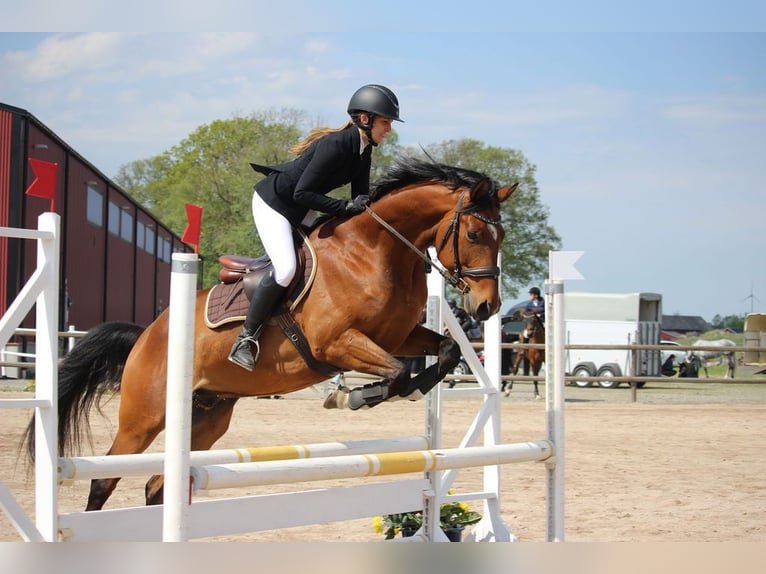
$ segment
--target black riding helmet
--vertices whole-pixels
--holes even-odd
[[[399,116],[399,103],[397,97],[391,90],[384,86],[376,84],[368,84],[358,89],[352,96],[349,102],[347,110],[356,125],[366,132],[369,141],[373,146],[377,145],[371,137],[371,130],[375,116],[380,116],[397,121],[404,122]],[[361,121],[358,115],[362,112],[366,112],[370,117],[366,124]]]
[[[533,294],[539,297],[541,294],[540,290],[536,287],[532,287],[529,291],[529,294]]]

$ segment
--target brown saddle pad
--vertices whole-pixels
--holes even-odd
[[[244,321],[249,305],[249,301],[246,291],[245,274],[243,278],[233,283],[219,283],[210,290],[206,301],[205,318],[206,325],[213,329],[229,323]],[[287,300],[285,304],[291,312],[305,296],[310,288],[316,273],[316,259],[314,250],[306,236],[304,241],[297,249],[297,259],[298,267],[295,277],[288,288]],[[261,268],[254,273],[263,273],[265,269]]]

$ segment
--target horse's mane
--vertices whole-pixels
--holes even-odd
[[[375,182],[370,195],[375,200],[394,190],[411,185],[430,182],[441,182],[456,190],[462,187],[472,187],[487,176],[476,171],[443,164],[430,160],[425,160],[415,157],[398,157],[385,175]],[[492,180],[493,193],[497,190],[498,184]]]

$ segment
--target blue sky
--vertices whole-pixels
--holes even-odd
[[[305,110],[314,124],[342,125],[348,96],[362,83],[382,83],[397,91],[405,124],[396,125],[401,144],[423,145],[464,137],[521,151],[536,168],[541,197],[550,210],[550,221],[563,238],[563,250],[585,251],[577,266],[586,280],[566,282],[566,290],[612,292],[647,291],[663,293],[665,312],[711,317],[750,312],[752,289],[754,311],[766,312],[766,34],[752,31],[763,30],[765,10],[751,2],[733,2],[740,20],[706,2],[673,4],[696,7],[691,20],[682,11],[658,19],[648,3],[618,17],[603,12],[611,3],[587,3],[599,17],[562,12],[551,18],[512,11],[516,3],[504,3],[500,13],[474,11],[463,20],[443,11],[429,19],[423,7],[393,1],[382,18],[391,24],[365,32],[350,32],[348,10],[330,1],[320,15],[302,13],[289,31],[262,24],[252,32],[0,33],[0,101],[28,110],[110,177],[122,164],[155,155],[176,144],[199,125],[234,115],[285,107]],[[275,23],[300,2],[281,3],[279,10],[257,2],[242,6],[241,16]],[[79,26],[47,11],[39,27],[63,29]],[[194,21],[172,22],[185,29],[225,24],[197,13]],[[19,8],[19,21],[40,2],[33,1]],[[427,32],[413,31],[423,22],[429,22]],[[580,20],[568,27],[567,16]]]

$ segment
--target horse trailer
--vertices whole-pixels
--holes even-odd
[[[631,349],[619,348],[634,344],[659,345],[661,337],[662,295],[654,293],[606,293],[570,292],[564,294],[564,310],[567,345],[583,346],[582,349],[568,349],[566,353],[566,371],[574,377],[604,377],[598,384],[605,388],[616,388],[620,383],[609,379],[624,376],[660,376],[661,355],[660,350],[638,350],[634,369]],[[581,387],[590,386],[592,382],[576,380],[572,383]],[[615,347],[611,348],[587,349],[586,345]]]

